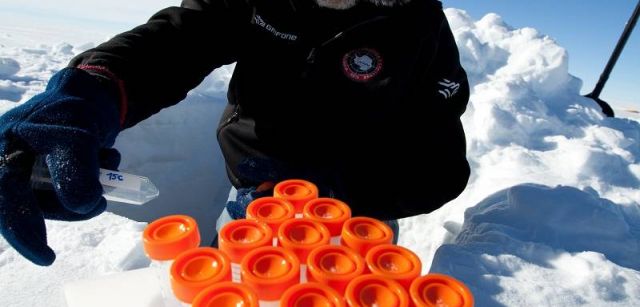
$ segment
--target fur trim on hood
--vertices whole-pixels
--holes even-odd
[[[354,6],[359,2],[367,2],[372,3],[376,5],[382,6],[386,6],[390,7],[405,4],[412,0],[315,0],[319,6],[332,9],[348,9]]]

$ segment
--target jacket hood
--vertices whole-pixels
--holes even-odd
[[[366,2],[374,4],[380,6],[385,6],[390,7],[405,4],[412,0],[315,0],[319,6],[332,9],[348,9],[354,6],[360,2]]]

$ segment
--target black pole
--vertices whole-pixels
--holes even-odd
[[[640,1],[639,1],[632,15],[627,23],[623,32],[610,58],[593,91],[585,96],[595,100],[600,106],[604,114],[610,117],[614,117],[614,111],[609,105],[609,104],[598,98],[609,78],[610,74],[613,69],[633,30],[637,22],[640,15]]]

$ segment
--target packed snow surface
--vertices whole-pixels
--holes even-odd
[[[399,243],[415,251],[422,258],[424,270],[449,274],[465,282],[474,293],[478,306],[640,306],[640,132],[640,123],[632,119],[603,117],[596,103],[579,95],[582,81],[568,73],[568,53],[551,39],[531,28],[513,29],[495,14],[488,14],[480,20],[472,20],[463,10],[446,9],[460,51],[462,62],[470,77],[472,94],[463,122],[467,135],[468,155],[473,172],[468,187],[461,196],[433,213],[402,220]],[[150,177],[159,187],[162,196],[143,207],[132,208],[124,205],[110,204],[110,211],[131,219],[147,221],[171,213],[189,214],[197,217],[205,237],[210,238],[216,217],[225,200],[229,186],[214,135],[217,119],[225,103],[225,93],[233,66],[226,66],[212,74],[179,105],[164,111],[121,135],[116,146],[124,154],[121,170]],[[143,224],[109,213],[89,221],[76,223],[47,222],[49,240],[58,257],[53,266],[44,269],[26,262],[0,238],[0,306],[65,306],[61,288],[64,283],[145,266],[147,262],[141,255],[139,239]],[[42,90],[50,76],[65,65],[73,55],[100,42],[36,44],[33,32],[25,31],[14,35],[0,33],[0,113],[24,102]]]

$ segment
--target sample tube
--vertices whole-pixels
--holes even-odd
[[[300,282],[303,283],[307,281],[307,261],[309,253],[317,247],[329,245],[330,235],[328,230],[323,224],[304,218],[299,219],[294,219],[286,221],[281,225],[278,231],[278,244],[286,249],[290,250],[296,254],[301,263],[300,272]]]
[[[343,225],[351,216],[351,211],[348,205],[340,200],[329,198],[319,198],[308,201],[303,209],[303,215],[304,217],[321,223],[327,227],[331,236],[331,244],[335,245],[339,245]]]
[[[273,246],[277,246],[277,237],[278,229],[282,223],[295,217],[295,210],[292,204],[288,200],[272,197],[262,197],[251,202],[247,208],[246,213],[247,219],[254,219],[266,223],[272,230],[274,235],[273,242]]]
[[[455,307],[473,307],[474,301],[471,291],[460,281],[450,276],[442,274],[429,274],[415,279],[411,285],[409,293],[413,302],[416,307],[438,307],[442,306]]]
[[[214,248],[208,247],[195,248],[182,253],[176,257],[170,269],[171,285],[174,295],[180,300],[185,303],[192,303],[193,300],[200,291],[219,282],[231,281],[231,263],[229,258],[222,252]]]
[[[396,281],[403,286],[406,291],[409,291],[411,284],[416,278],[420,276],[422,267],[419,257],[411,251],[403,247],[390,244],[384,244],[373,247],[367,254],[365,258],[366,263],[370,272],[376,275],[382,276]]]
[[[159,196],[159,191],[155,185],[146,177],[101,168],[99,171],[99,180],[103,188],[103,195],[107,200],[135,205],[142,205],[151,200]],[[53,190],[52,181],[48,167],[43,156],[38,156],[35,162],[32,170],[31,181],[32,188],[40,190]]]
[[[319,194],[317,186],[309,181],[297,179],[290,179],[278,183],[274,188],[274,197],[285,199],[292,203],[296,211],[296,217],[301,217],[304,205],[309,201],[318,197]]]
[[[231,260],[232,276],[233,282],[241,282],[240,264],[247,253],[259,247],[268,246],[272,246],[273,233],[270,227],[265,223],[254,220],[241,219],[229,222],[220,230],[219,237],[219,249],[228,255]]]
[[[296,255],[290,251],[280,247],[267,246],[258,248],[248,253],[243,260],[241,265],[242,269],[242,282],[250,288],[255,291],[259,299],[261,307],[265,307],[278,306],[282,295],[289,288],[299,283],[300,277],[300,263]]]
[[[280,307],[345,307],[346,304],[342,296],[335,290],[325,285],[318,283],[307,283],[294,286],[285,292],[282,297]]]
[[[367,274],[356,278],[348,284],[345,294],[345,298],[349,307],[409,307],[410,301],[408,294],[400,284],[392,280],[379,276],[371,274]]]
[[[346,221],[342,229],[341,244],[346,246],[356,251],[364,258],[371,247],[383,244],[391,244],[393,239],[393,233],[390,227],[384,223],[376,219],[365,217],[355,217]]]
[[[308,272],[307,277],[309,282],[316,282],[327,285],[335,290],[343,296],[349,282],[355,278],[361,275],[365,272],[365,263],[363,258],[356,252],[344,246],[325,245],[315,249],[308,255]]]
[[[231,282],[220,282],[203,290],[193,299],[192,307],[259,307],[258,298],[254,291],[244,285]]]

